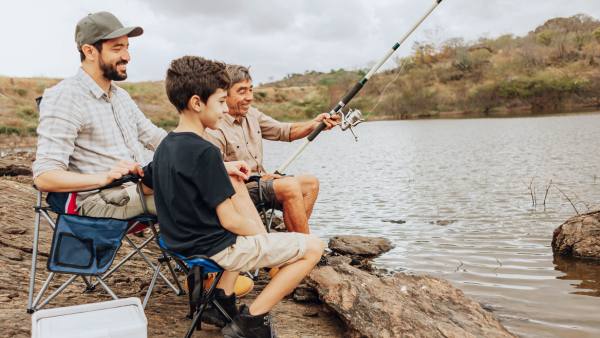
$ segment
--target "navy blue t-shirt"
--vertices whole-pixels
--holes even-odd
[[[162,141],[156,151],[152,162],[146,167],[143,182],[154,190],[154,196],[161,235],[169,249],[186,256],[197,255],[211,256],[234,244],[238,236],[222,227],[216,213],[216,207],[235,193],[226,170],[219,149],[193,132],[171,132]]]

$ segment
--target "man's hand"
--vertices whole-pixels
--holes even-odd
[[[248,179],[250,171],[250,167],[248,165],[245,161],[233,161],[229,162],[224,162],[225,167],[228,174],[228,175],[236,177],[244,181]]]
[[[332,116],[327,113],[322,113],[317,116],[313,121],[317,123],[321,123],[321,122],[325,123],[326,127],[325,130],[329,130],[338,125],[339,125],[340,121],[340,115],[336,114]]]
[[[271,180],[278,179],[284,176],[277,174],[265,173],[267,174],[265,174],[261,176],[261,180]]]
[[[99,187],[101,187],[111,183],[115,180],[119,179],[126,175],[130,173],[136,174],[142,176],[144,175],[143,171],[139,163],[123,160],[118,162],[115,166],[105,173],[99,174]]]

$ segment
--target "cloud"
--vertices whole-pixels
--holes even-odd
[[[144,35],[131,41],[132,62],[129,67],[130,81],[161,80],[170,60],[186,54],[193,54],[224,61],[252,66],[254,78],[259,82],[278,79],[288,74],[310,70],[327,71],[331,69],[365,67],[380,59],[384,54],[417,20],[432,5],[434,1],[410,0],[333,0],[323,1],[315,0],[293,1],[261,0],[254,1],[240,0],[205,1],[185,0],[143,0],[121,1],[113,0],[74,2],[66,0],[36,1],[23,0],[4,3],[0,12],[0,29],[3,33],[2,50],[0,54],[0,74],[14,76],[38,76],[65,77],[74,73],[79,63],[73,39],[75,23],[87,13],[103,10],[114,12],[125,25],[142,25],[146,31]],[[462,37],[466,40],[474,40],[482,36],[494,37],[507,33],[523,35],[550,18],[584,13],[600,19],[600,1],[576,0],[498,0],[492,1],[470,0],[445,0],[439,7],[415,32],[398,51],[398,55],[407,55],[415,41],[431,40],[438,43],[453,37]]]

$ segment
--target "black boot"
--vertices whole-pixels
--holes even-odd
[[[226,296],[223,290],[216,288],[214,294],[214,298],[228,315],[232,318],[236,317],[238,314],[238,310],[236,306],[236,297],[235,293],[231,294],[230,296]],[[211,302],[204,311],[201,317],[201,321],[204,323],[214,325],[221,328],[225,326],[229,321]]]
[[[277,338],[277,336],[271,322],[270,314],[266,313],[261,315],[254,316],[250,315],[247,305],[242,305],[240,308],[239,314],[229,323],[223,328],[222,332],[225,338]]]

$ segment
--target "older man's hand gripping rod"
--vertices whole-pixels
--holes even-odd
[[[371,77],[394,53],[402,44],[434,10],[443,0],[435,0],[435,2],[432,6],[408,32],[397,42],[393,46],[377,64],[372,67],[370,71],[347,92],[342,99],[329,113],[332,116],[336,114],[343,114],[342,110],[362,88]],[[327,127],[322,121],[315,130],[311,134],[307,136],[303,143],[293,155],[282,165],[274,172],[277,174],[283,174],[287,168],[319,134],[322,131]]]

